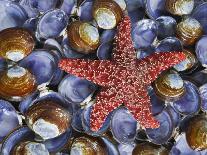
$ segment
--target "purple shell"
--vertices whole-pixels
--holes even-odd
[[[108,155],[120,155],[118,150],[115,144],[108,139],[109,138],[104,137],[100,138],[102,139],[106,147]]]
[[[51,10],[46,12],[46,13],[42,15],[38,23],[36,36],[37,36],[38,39],[42,39],[55,38],[59,37],[67,26],[68,22],[68,17],[65,12],[59,9],[54,9],[56,10]]]
[[[94,0],[85,0],[81,5],[79,8],[78,12],[78,16],[79,16],[81,21],[92,21],[93,17],[92,15],[93,3]]]
[[[111,120],[111,130],[114,137],[119,143],[124,143],[124,144],[128,143],[132,143],[135,139],[137,134],[137,129],[140,127],[137,125],[137,121],[135,119],[127,109],[123,108],[116,109],[113,113]]]
[[[128,12],[128,16],[130,17],[132,25],[136,24],[138,21],[143,19],[145,15],[145,13],[144,8],[136,8],[138,9]]]
[[[181,98],[173,103],[173,107],[180,113],[186,115],[190,115],[198,112],[200,108],[200,100],[199,91],[197,87],[192,83],[188,81],[184,81],[185,93]]]
[[[50,9],[54,9],[56,6],[58,2],[58,0],[28,0],[29,4],[29,5],[31,8],[35,8],[39,10],[40,12],[44,12],[50,10]]]
[[[191,16],[197,20],[201,24],[203,29],[206,34],[207,32],[207,21],[206,23],[207,19],[207,2],[206,2],[204,3],[203,3],[197,6],[192,13],[192,14]]]
[[[29,0],[20,0],[19,4],[24,8],[29,18],[33,18],[37,17],[40,13],[38,9],[34,8],[31,8],[29,5]]]
[[[24,126],[15,130],[10,134],[9,135],[4,141],[2,145],[1,153],[4,155],[10,155],[13,148],[20,142],[24,140],[33,140],[35,136],[34,134],[28,127]]]
[[[144,8],[145,6],[144,0],[125,0],[127,7],[127,11],[130,12],[138,9],[139,8]]]
[[[92,95],[97,88],[96,85],[84,79],[82,79],[78,77],[71,75],[67,75],[61,82],[58,87],[58,92],[64,97],[71,102],[75,103],[79,103],[78,104],[82,102]]]
[[[85,109],[80,109],[76,111],[73,116],[72,121],[72,125],[73,129],[79,132],[83,132],[84,130],[82,124],[82,114],[84,110]]]
[[[207,71],[205,70],[200,70],[202,71],[198,71],[190,75],[192,76],[188,77],[189,78],[191,78],[189,79],[196,83],[196,85],[201,86],[205,84],[206,82],[207,84]]]
[[[97,50],[97,56],[100,60],[104,60],[111,59],[112,56],[112,52],[113,46],[112,42],[105,42],[107,43],[102,43]]]
[[[155,116],[155,117],[160,123],[160,127],[155,129],[148,128],[146,129],[146,133],[148,137],[153,143],[158,144],[163,144],[167,142],[172,135],[173,134],[174,126],[172,119],[170,115],[166,109],[164,109],[161,113]]]
[[[21,27],[23,24],[28,18],[27,14],[23,7],[18,4],[19,3],[12,2],[5,0],[1,0],[0,3],[0,8],[1,12],[0,17],[0,31],[7,28],[14,27]]]
[[[156,52],[161,52],[176,51],[182,51],[183,48],[181,43],[180,40],[175,37],[168,37],[161,41],[160,42],[156,48]]]
[[[179,123],[181,120],[181,115],[172,107],[174,106],[168,105],[166,108],[166,109],[169,113],[171,116],[174,126],[175,127],[177,127]]]
[[[66,132],[59,136],[55,138],[44,141],[43,143],[50,153],[52,152],[56,152],[60,150],[67,144],[70,139],[72,135],[72,130],[70,129],[69,128]]]
[[[136,49],[149,47],[153,42],[157,36],[157,26],[155,22],[155,21],[148,19],[144,19],[140,21],[139,21],[135,24],[133,26],[131,34],[132,32],[132,39],[134,43],[134,45]]]
[[[144,58],[154,53],[155,51],[155,47],[153,46],[148,46],[150,47],[139,49],[137,51],[137,58],[140,59]]]
[[[207,43],[206,45],[207,40],[207,36],[204,36],[197,42],[195,51],[198,59],[201,63],[202,65],[206,67],[207,65],[207,45],[206,47]]]
[[[11,103],[8,102],[3,100],[0,100],[0,127],[1,125],[0,132],[0,143],[5,136],[6,136],[13,130],[18,126],[20,125],[20,123],[18,119],[18,115],[15,109],[11,104]]]
[[[156,19],[161,16],[166,15],[168,14],[165,8],[165,4],[166,0],[146,0],[146,11],[148,16],[152,19]]]
[[[109,42],[113,40],[116,34],[116,29],[110,29],[108,30],[103,30],[103,32],[101,34],[100,38],[100,42],[103,43]]]
[[[89,107],[85,109],[84,110],[82,114],[82,123],[84,131],[88,134],[94,136],[99,136],[105,133],[108,129],[110,125],[111,115],[111,114],[108,115],[105,121],[102,126],[99,130],[95,132],[90,129],[90,114],[92,110],[92,106]]]
[[[132,155],[132,152],[135,146],[134,144],[120,144],[119,143],[118,148],[120,155]]]
[[[71,48],[69,44],[68,38],[69,37],[65,36],[61,44],[63,50],[62,53],[63,51],[62,55],[67,58],[81,58],[85,56],[84,54],[78,52]]]
[[[63,0],[63,2],[60,8],[62,10],[69,16],[71,15],[73,9],[76,5],[76,1],[78,0]]]
[[[177,24],[175,19],[170,16],[162,16],[156,19],[156,20],[158,28],[158,39],[163,39],[167,37],[171,37],[175,35],[176,26]]]
[[[49,82],[53,76],[53,75],[56,70],[57,66],[54,56],[47,51],[45,50],[36,50],[19,62],[19,64],[20,66],[28,69],[36,78],[36,80],[39,85],[45,83]]]
[[[171,155],[201,155],[201,153],[193,150],[188,146],[186,139],[186,135],[184,134],[181,135],[177,138],[176,142],[172,148],[170,154]]]
[[[24,24],[23,23],[23,27],[31,31],[31,32],[35,32],[37,27],[38,18],[31,18],[27,20],[26,20]]]
[[[207,111],[207,84],[203,84],[205,85],[202,85],[199,89],[201,100],[201,106],[202,110]]]

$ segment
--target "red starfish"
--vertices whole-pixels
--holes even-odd
[[[127,15],[120,23],[118,26],[118,30],[117,34],[115,38],[115,47],[113,50],[113,56],[112,60],[104,60],[64,59],[59,62],[59,67],[67,72],[86,79],[95,83],[102,86],[101,91],[97,95],[96,102],[93,106],[91,114],[90,121],[91,129],[94,131],[98,131],[103,124],[108,114],[118,107],[123,103],[129,110],[140,124],[146,128],[155,128],[159,127],[159,123],[154,119],[151,113],[151,108],[150,99],[147,93],[147,86],[151,84],[163,70],[165,70],[174,65],[184,60],[186,56],[181,52],[168,52],[156,53],[141,60],[136,59],[136,55],[135,51],[131,37],[131,24],[130,20]]]

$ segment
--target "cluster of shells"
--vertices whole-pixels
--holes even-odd
[[[196,155],[207,155],[207,74],[206,70],[207,62],[207,2],[203,0],[0,0],[0,148],[0,154],[5,155],[91,155],[146,155],[150,154],[175,155],[183,154]],[[160,127],[156,129],[144,129],[133,117],[126,108],[121,106],[108,116],[102,128],[96,132],[90,131],[90,113],[95,95],[98,90],[98,86],[86,80],[65,73],[58,68],[58,63],[61,58],[97,59],[104,60],[111,58],[113,43],[117,25],[126,14],[131,18],[132,26],[131,34],[138,60],[155,52],[182,51],[186,54],[186,60],[177,65],[160,75],[148,90],[151,98],[153,116],[160,122]]]

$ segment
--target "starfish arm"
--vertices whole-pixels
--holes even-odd
[[[63,70],[64,70],[68,73],[72,74],[81,78],[83,78],[93,82],[96,84],[103,86],[108,86],[112,85],[117,82],[120,81],[119,77],[116,75],[120,73],[121,75],[121,70],[118,66],[113,64],[113,62],[105,60],[94,60],[76,59],[62,59],[59,63],[59,67]],[[116,73],[115,75],[115,72],[116,70]]]
[[[158,128],[159,126],[159,122],[152,116],[151,109],[150,99],[148,95],[144,98],[140,99],[135,102],[130,102],[130,101],[125,103],[126,107],[127,107],[134,117],[140,124],[142,126],[146,128]]]
[[[116,63],[127,66],[131,64],[136,58],[136,55],[135,50],[133,46],[133,43],[131,37],[131,22],[129,17],[127,16],[124,17],[124,18],[119,24],[117,28],[117,33],[115,37],[115,48],[113,50],[113,60],[117,62]]]
[[[143,59],[139,60],[138,59],[136,63],[138,74],[142,80],[143,83],[145,84],[149,84],[154,81],[161,72],[179,63],[184,60],[186,58],[184,53],[182,52],[161,52],[159,53],[155,53]]]
[[[115,88],[112,87],[108,88],[104,87],[106,88],[102,88],[100,92],[98,94],[96,98],[96,102],[93,106],[93,108],[91,112],[90,122],[91,130],[96,131],[98,131],[102,126],[105,121],[106,118],[109,114],[111,112],[122,104],[122,100],[120,98],[119,100],[118,94]]]

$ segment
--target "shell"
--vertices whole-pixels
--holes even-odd
[[[141,48],[145,48],[151,46],[151,45],[156,38],[157,36],[157,26],[155,22],[155,21],[148,19],[144,19],[139,21],[135,24],[134,25],[132,29],[132,39],[134,43],[135,48],[137,49]]]
[[[38,40],[52,38],[56,38],[62,35],[67,26],[68,22],[68,17],[65,12],[59,9],[53,9],[55,10],[50,10],[46,12],[41,16],[37,26],[37,29],[36,36]]]
[[[105,30],[101,33],[100,40],[101,43],[111,42],[114,38],[116,34],[116,29],[111,29],[109,30]]]
[[[111,120],[111,130],[114,137],[119,143],[132,143],[135,139],[137,132],[138,128],[139,130],[140,125],[138,125],[136,120],[134,118],[129,112],[127,109],[123,108],[120,108],[113,112],[113,114]]]
[[[202,85],[199,89],[200,96],[201,98],[201,108],[203,111],[207,111],[207,84],[203,84],[205,85]]]
[[[166,11],[165,4],[166,0],[155,0],[157,1],[153,0],[146,0],[145,4],[146,10],[147,15],[152,19],[154,19],[154,20],[161,16],[168,15],[168,12]]]
[[[181,16],[182,15],[186,15],[191,13],[194,7],[194,0],[166,0],[166,9],[172,14]]]
[[[186,135],[186,139],[189,146],[194,150],[203,150],[207,149],[207,117],[204,115],[198,115],[194,117],[190,120],[189,126],[187,128]]]
[[[186,58],[187,59],[178,64],[174,66],[175,69],[180,72],[188,72],[197,68],[198,62],[197,58],[196,57],[192,51],[184,49],[183,52],[184,54],[185,52]]]
[[[192,45],[202,36],[203,32],[202,26],[201,25],[196,19],[189,17],[178,24],[176,30],[176,35],[182,42],[185,46]]]
[[[33,50],[35,43],[32,35],[28,30],[21,28],[9,28],[0,32],[0,56],[13,61],[18,61],[22,59],[29,54]]]
[[[104,143],[101,139],[93,137],[87,136],[86,135],[78,138],[77,138],[74,140],[70,150],[70,155],[79,155],[77,154],[86,155],[103,155],[107,154],[107,151]]]
[[[155,51],[155,47],[153,46],[148,46],[150,47],[138,49],[137,52],[137,58],[140,59],[144,58],[154,53]]]
[[[32,93],[36,90],[37,87],[35,78],[34,77],[29,71],[21,67],[17,66],[15,66],[6,71],[2,72],[0,78],[0,96],[11,101],[21,101],[23,98]]]
[[[120,153],[120,155],[132,155],[132,151],[134,150],[135,145],[133,144],[119,144],[118,147],[118,149]]]
[[[72,125],[73,129],[79,132],[84,132],[84,131],[82,123],[82,116],[84,109],[78,109],[74,114],[72,120]]]
[[[162,100],[166,100],[171,101],[177,100],[182,96],[184,95],[185,91],[184,83],[182,79],[179,75],[179,74],[171,72],[167,72],[169,73],[165,73],[161,74],[159,78],[155,80],[154,87],[155,92]]]
[[[207,60],[206,53],[207,47],[206,45],[207,37],[205,34],[203,37],[202,35],[202,39],[201,37],[198,42],[197,41],[195,49],[196,55],[197,57],[200,62],[201,62],[202,66],[206,67],[207,65]]]
[[[191,113],[191,115],[197,113],[200,109],[200,102],[201,100],[199,95],[199,91],[197,87],[192,83],[188,81],[184,81],[185,93],[181,98],[173,103],[173,105],[176,110],[182,114],[186,115],[190,115]]]
[[[167,142],[172,136],[174,130],[174,126],[173,121],[169,112],[166,109],[164,110],[159,114],[155,116],[156,120],[158,120],[160,123],[160,127],[155,129],[148,128],[146,129],[146,133],[148,137],[151,141],[152,142],[156,144],[163,144]]]
[[[26,121],[28,125],[34,132],[40,136],[45,140],[57,137],[64,133],[70,127],[71,119],[71,114],[62,106],[56,101],[51,99],[46,99],[48,100],[41,100],[29,108],[25,115],[26,117]],[[47,110],[50,109],[49,111]]]
[[[5,136],[6,136],[13,130],[20,125],[19,117],[16,110],[15,109],[8,101],[0,100],[0,126],[3,126],[0,129],[0,143]]]
[[[7,1],[9,0],[1,0],[0,7],[1,12],[0,17],[0,21],[1,25],[0,26],[0,31],[1,31],[7,28],[16,27],[21,27],[23,24],[28,18],[27,13],[24,9],[25,8],[21,7],[18,3]]]
[[[159,155],[157,154],[162,155],[168,155],[169,153],[169,149],[168,151],[165,147],[156,145],[149,142],[143,142],[145,143],[138,144],[134,149],[132,153],[132,155]]]
[[[169,105],[166,107],[166,109],[171,116],[175,129],[179,124],[181,120],[181,116],[180,113],[177,112],[173,106]]]
[[[26,20],[24,24],[23,23],[23,28],[27,29],[34,33],[35,33],[37,26],[38,18],[31,18],[27,20]]]
[[[101,137],[101,138],[105,144],[107,150],[107,154],[110,155],[120,155],[120,154],[115,144],[109,139],[105,137]]]
[[[104,60],[111,59],[112,55],[112,52],[113,46],[111,42],[105,42],[107,43],[102,43],[97,50],[97,56],[100,60]]]
[[[158,30],[158,39],[163,39],[167,37],[171,37],[175,36],[175,31],[177,23],[175,19],[173,17],[169,16],[161,16],[156,19]]]
[[[87,54],[93,52],[99,45],[99,33],[97,28],[93,26],[88,23],[79,21],[75,21],[71,23],[70,23],[68,27],[67,28],[67,34],[69,39],[69,43],[73,49],[74,48],[77,51],[81,53]],[[91,35],[92,34],[94,35]]]
[[[123,14],[121,7],[114,1],[108,0],[95,0],[93,7],[93,13],[92,11],[93,17],[96,21],[99,27],[105,29],[111,29],[113,28],[121,21]]]
[[[31,8],[29,5],[29,0],[20,0],[19,4],[23,7],[27,14],[29,18],[34,18],[38,17],[39,13],[40,14],[39,10],[35,8]]]
[[[85,0],[80,6],[77,13],[80,18],[81,21],[92,21],[93,19],[92,12],[93,6],[93,2],[95,1],[91,0]]]
[[[77,7],[76,2],[77,4],[76,0],[63,0],[62,4],[60,8],[62,10],[69,16],[72,14],[73,14],[73,9],[74,11],[75,7]]]

